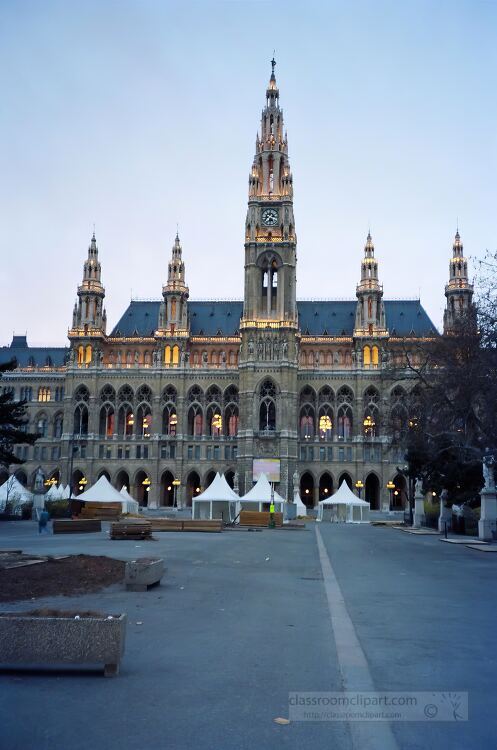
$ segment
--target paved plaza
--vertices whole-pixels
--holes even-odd
[[[373,749],[458,748],[483,750],[496,747],[495,701],[497,664],[495,633],[497,555],[484,555],[460,545],[442,544],[436,536],[414,536],[389,528],[322,524],[318,531],[311,522],[304,531],[225,532],[221,534],[155,534],[156,542],[110,541],[107,534],[38,537],[34,523],[26,522],[0,525],[0,549],[16,548],[28,552],[104,554],[124,559],[161,554],[167,561],[167,574],[161,586],[144,593],[127,593],[120,585],[99,593],[68,599],[45,599],[43,603],[129,614],[126,652],[117,679],[105,679],[97,671],[4,671],[0,674],[1,750],[132,750],[174,748],[275,750],[279,748]],[[289,716],[288,692],[362,690],[372,687],[384,691],[467,691],[469,695],[469,722],[292,722],[286,726],[274,723],[274,718]],[[33,602],[0,605],[2,610],[28,610]]]

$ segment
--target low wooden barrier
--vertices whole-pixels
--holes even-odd
[[[196,520],[193,519],[189,520],[183,520],[183,531],[192,531],[215,532],[221,532],[224,524],[222,519],[202,520]]]
[[[239,526],[269,527],[270,519],[270,512],[264,512],[242,510],[240,514]],[[283,515],[281,512],[277,512],[273,514],[274,516],[275,526],[281,527],[283,524]]]
[[[150,518],[151,529],[156,532],[163,531],[167,532],[172,531],[181,532],[185,531],[216,532],[221,532],[223,528],[223,523],[222,519],[207,520],[181,519],[176,519]]]
[[[113,540],[120,540],[124,539],[135,540],[143,540],[152,538],[152,532],[151,523],[147,521],[122,521],[111,524],[110,537]]]
[[[87,533],[101,532],[101,521],[94,519],[54,519],[52,526],[54,534]]]
[[[112,503],[107,504],[103,503],[98,503],[87,501],[82,509],[81,508],[80,518],[85,519],[95,519],[109,521],[116,521],[122,516],[122,507],[120,504]]]

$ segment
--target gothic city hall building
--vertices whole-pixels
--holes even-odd
[[[1,386],[28,402],[29,430],[41,434],[34,446],[16,446],[22,465],[10,467],[23,484],[31,488],[39,467],[47,479],[71,484],[76,494],[105,474],[118,490],[125,486],[140,503],[152,507],[189,504],[220,471],[245,494],[263,469],[268,472],[279,494],[291,499],[297,482],[303,502],[310,508],[336,490],[341,482],[362,483],[362,494],[375,510],[402,506],[406,500],[405,480],[398,470],[404,459],[392,437],[394,422],[406,419],[410,378],[391,377],[403,369],[407,351],[414,356],[421,343],[440,334],[418,300],[384,300],[374,242],[368,233],[361,258],[358,250],[359,279],[353,300],[297,301],[297,234],[288,146],[273,63],[248,183],[248,204],[244,234],[244,299],[235,301],[194,301],[187,283],[188,251],[175,236],[160,299],[152,301],[132,300],[114,327],[108,332],[99,254],[95,235],[91,238],[69,330],[69,346],[50,348],[29,347],[26,336],[14,336],[11,344],[0,348],[1,361],[17,358],[17,367],[3,376]],[[455,316],[470,305],[472,293],[462,242],[457,232],[449,264],[444,331],[448,331]]]

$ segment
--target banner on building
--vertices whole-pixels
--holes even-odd
[[[280,459],[257,458],[253,460],[253,481],[256,482],[259,478],[261,474],[265,474],[270,482],[280,482]]]

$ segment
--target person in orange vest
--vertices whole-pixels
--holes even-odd
[[[274,516],[275,512],[274,497],[274,488],[272,484],[271,487],[271,494],[270,509],[270,514],[269,527],[271,528],[275,528],[275,520]]]

